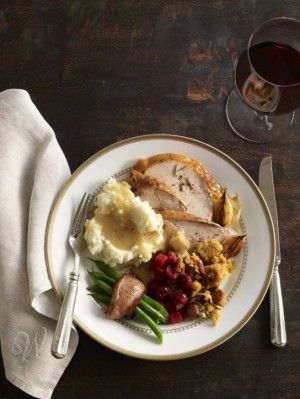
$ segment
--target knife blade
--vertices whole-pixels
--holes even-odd
[[[259,170],[259,187],[266,201],[271,214],[272,219],[274,227],[276,243],[276,261],[280,263],[281,259],[280,243],[279,236],[278,216],[276,202],[274,186],[272,164],[272,157],[270,156],[262,159]]]
[[[279,347],[285,346],[287,341],[285,323],[284,311],[282,298],[281,285],[278,267],[281,262],[281,257],[279,235],[278,219],[276,202],[274,186],[272,164],[272,159],[270,156],[262,159],[259,170],[259,187],[266,201],[271,214],[274,227],[276,245],[275,262],[273,266],[273,271],[270,286],[270,329],[271,341],[274,346]]]

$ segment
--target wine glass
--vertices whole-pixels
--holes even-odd
[[[293,122],[296,108],[300,105],[300,21],[286,17],[278,17],[265,22],[254,31],[249,40],[247,49],[239,57],[235,64],[235,87],[227,98],[226,109],[226,116],[230,126],[235,133],[246,140],[259,143],[269,142],[281,132],[288,129]]]

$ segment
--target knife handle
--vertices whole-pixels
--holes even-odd
[[[279,347],[284,347],[287,342],[285,322],[284,311],[283,306],[281,286],[279,273],[278,268],[279,262],[277,261],[274,266],[274,269],[270,285],[270,325],[271,341],[274,346]]]

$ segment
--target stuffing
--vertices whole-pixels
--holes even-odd
[[[183,260],[183,257],[180,255],[178,255],[177,261],[175,266],[175,270],[177,273],[181,273],[185,272],[185,264]]]
[[[216,239],[209,239],[199,243],[196,247],[196,251],[202,260],[206,263],[210,263],[211,260],[222,252],[223,248],[222,244]]]
[[[218,286],[224,279],[228,274],[228,272],[227,263],[214,263],[210,265],[205,267],[208,277],[210,281],[210,285],[211,287],[216,286]]]
[[[192,284],[192,291],[191,296],[194,297],[199,293],[202,288],[202,284],[198,281],[194,281]]]
[[[169,244],[171,247],[173,249],[179,252],[184,252],[188,250],[190,246],[190,242],[189,241],[186,237],[183,231],[179,230],[169,239]]]
[[[220,319],[221,315],[221,311],[218,309],[216,307],[213,311],[208,313],[208,317],[212,320],[215,325],[217,325]]]

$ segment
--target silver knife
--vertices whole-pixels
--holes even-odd
[[[274,187],[272,165],[272,158],[270,156],[262,159],[259,171],[259,187],[266,201],[270,211],[273,222],[275,232],[276,244],[276,254],[272,277],[269,290],[270,298],[270,325],[271,341],[274,346],[279,347],[285,346],[287,342],[284,313],[280,279],[278,268],[281,262],[281,257],[279,235],[278,220],[276,203]]]

